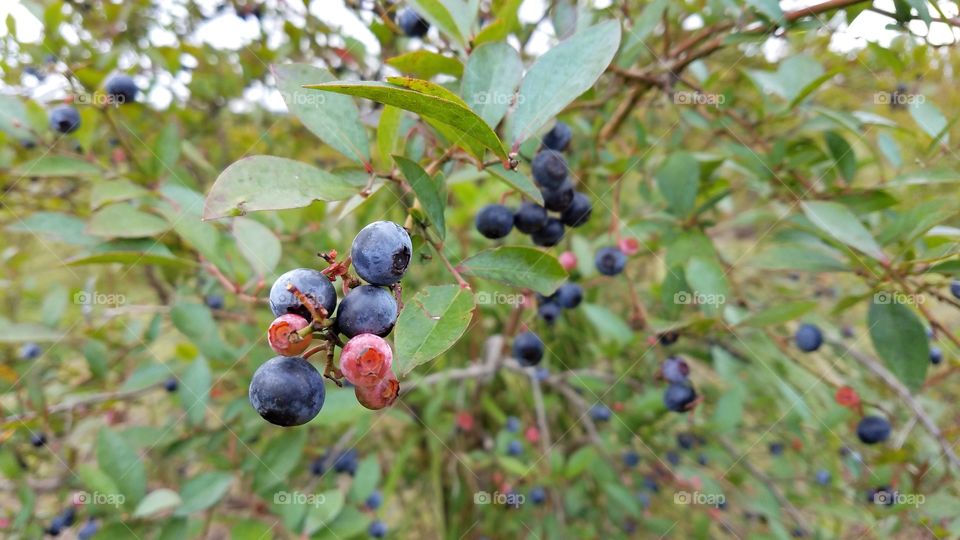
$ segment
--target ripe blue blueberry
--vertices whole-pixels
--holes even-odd
[[[859,439],[866,444],[874,444],[882,442],[888,439],[891,433],[891,427],[888,421],[884,418],[877,416],[865,416],[859,423],[857,427],[857,434]]]
[[[77,109],[68,105],[61,105],[52,110],[49,117],[49,121],[51,129],[62,134],[68,134],[74,132],[80,127],[81,121],[80,115]]]
[[[544,344],[540,338],[535,334],[528,331],[520,334],[515,337],[512,348],[512,354],[522,366],[527,367],[538,364],[542,359],[544,352]]]
[[[204,299],[205,303],[210,309],[217,310],[223,309],[225,304],[223,295],[217,294],[207,294]]]
[[[557,121],[551,130],[545,134],[542,140],[543,147],[551,150],[560,151],[566,150],[572,139],[572,132],[569,126],[563,122]]]
[[[301,302],[296,295],[287,289],[288,285],[292,285],[315,304],[315,307],[321,306],[326,310],[328,315],[333,315],[337,301],[337,294],[335,289],[327,276],[314,269],[301,268],[287,271],[275,281],[271,288],[269,297],[270,309],[276,317],[289,313],[299,315],[308,321],[312,318],[308,310]]]
[[[530,495],[530,499],[533,504],[538,505],[543,504],[546,500],[546,493],[544,488],[539,486],[531,488]]]
[[[546,149],[540,151],[533,159],[531,164],[533,177],[538,186],[542,189],[554,190],[558,188],[567,180],[568,174],[568,166],[565,158],[558,152]]]
[[[551,247],[557,245],[563,237],[565,229],[563,223],[558,219],[550,217],[542,228],[531,235],[534,244],[544,247]]]
[[[368,497],[365,502],[366,507],[371,510],[377,510],[381,506],[382,502],[382,493],[378,490],[374,490]]]
[[[644,492],[638,492],[636,495],[636,499],[640,504],[643,509],[649,508],[651,502],[649,494]]]
[[[673,466],[678,466],[680,462],[680,456],[677,452],[670,450],[672,451],[667,451],[665,456],[668,463]]]
[[[694,402],[697,396],[695,390],[689,384],[683,384],[673,383],[667,389],[664,394],[663,399],[664,404],[668,410],[675,412],[686,412],[691,404]]]
[[[592,204],[588,196],[580,192],[575,192],[571,203],[562,211],[560,219],[563,224],[570,227],[578,227],[588,222],[592,213]]]
[[[375,520],[369,525],[368,531],[369,535],[374,538],[383,538],[386,534],[388,529],[385,523],[379,520]]]
[[[677,342],[679,338],[679,332],[671,330],[669,331],[663,332],[657,335],[657,339],[660,344],[665,346],[669,346]]]
[[[950,285],[950,292],[955,298],[960,299],[960,280],[953,280]]]
[[[178,387],[178,380],[174,377],[169,377],[164,383],[164,388],[168,393],[172,393],[177,391]]]
[[[659,492],[659,486],[654,477],[648,475],[644,477],[643,482],[644,488],[652,492]]]
[[[931,363],[935,365],[940,364],[943,358],[943,353],[941,348],[936,346],[930,346],[930,359]]]
[[[808,352],[816,351],[823,344],[823,336],[821,331],[817,326],[810,324],[803,324],[798,329],[795,335],[795,341],[797,346],[801,351]]]
[[[498,204],[492,204],[484,207],[476,216],[475,223],[477,230],[485,237],[489,239],[497,239],[505,237],[510,233],[514,225],[514,214],[508,207]]]
[[[37,358],[41,355],[42,351],[41,347],[37,343],[29,342],[22,345],[19,351],[19,358],[23,360],[32,360]]]
[[[46,445],[47,441],[46,435],[43,433],[33,433],[30,439],[31,445],[38,448],[42,447]]]
[[[397,24],[407,37],[414,37],[421,38],[426,35],[430,27],[429,23],[416,12],[409,8],[401,10],[397,17]]]
[[[399,281],[405,273],[412,257],[412,243],[408,233],[398,224],[388,221],[379,221],[370,224],[363,228],[354,239],[351,249],[351,254],[354,267],[358,275],[370,284],[384,286],[391,285]]]
[[[507,454],[511,456],[518,456],[522,454],[523,448],[521,442],[517,440],[512,440],[508,443],[507,450]]]
[[[640,457],[638,453],[632,450],[624,453],[623,458],[624,465],[631,468],[637,466],[640,461]]]
[[[544,201],[544,205],[548,210],[556,212],[562,212],[570,207],[575,197],[575,191],[571,181],[568,179],[562,182],[558,187],[549,189],[544,187],[541,191]]]
[[[574,283],[565,283],[559,287],[555,294],[555,300],[563,309],[574,309],[582,302],[583,296],[583,291],[582,287]]]
[[[396,322],[398,314],[398,306],[394,295],[387,289],[370,285],[363,285],[353,289],[343,298],[337,310],[336,328],[343,334],[351,338],[360,334],[374,334],[384,338],[390,333]]]
[[[698,464],[702,466],[706,466],[708,464],[708,460],[705,454],[701,453],[698,456],[697,460]]]
[[[830,472],[824,469],[821,469],[816,472],[815,479],[816,483],[820,485],[824,485],[824,486],[829,484],[831,480],[831,476]]]
[[[138,92],[138,88],[132,78],[126,75],[120,74],[112,77],[106,82],[105,89],[113,104],[124,104],[134,102]]]
[[[324,403],[325,393],[323,378],[314,366],[301,357],[276,356],[259,367],[254,374],[249,387],[249,401],[254,408],[264,419],[273,424],[285,427],[301,425],[307,423],[318,414]]]
[[[326,471],[326,461],[328,454],[325,452],[322,456],[315,459],[310,463],[310,471],[312,475],[318,476],[322,476]]]
[[[692,433],[686,432],[682,432],[677,435],[676,440],[679,447],[684,450],[691,450],[696,443],[696,437]]]
[[[91,540],[97,532],[99,528],[98,522],[90,517],[78,531],[78,540]]]
[[[690,370],[688,365],[682,358],[675,356],[670,356],[662,364],[660,370],[661,375],[667,382],[680,384],[687,382]]]
[[[514,433],[518,432],[521,426],[520,421],[517,417],[513,416],[508,416],[505,429],[509,432]]]
[[[769,444],[768,448],[771,455],[778,456],[782,455],[784,450],[784,445],[779,442],[775,442]]]
[[[597,251],[595,258],[595,266],[599,273],[609,276],[614,276],[622,272],[625,267],[627,259],[625,254],[616,247],[604,247]]]
[[[351,448],[339,454],[335,459],[333,465],[333,470],[338,473],[345,473],[351,476],[355,474],[359,464],[359,453],[357,449]]]
[[[561,314],[561,306],[552,300],[539,305],[538,310],[538,315],[549,325],[554,324]]]
[[[612,416],[612,411],[606,406],[602,404],[594,404],[589,411],[590,416],[594,421],[599,422],[604,422],[609,421]]]
[[[543,228],[547,221],[548,217],[547,210],[541,205],[531,202],[523,202],[513,216],[513,223],[517,230],[525,234],[531,234]]]

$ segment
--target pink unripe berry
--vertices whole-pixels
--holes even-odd
[[[372,387],[378,384],[390,371],[392,364],[392,351],[390,345],[382,338],[373,334],[360,334],[350,339],[343,348],[340,358],[340,370],[349,382],[358,387]]]
[[[295,314],[285,314],[276,318],[271,324],[268,330],[268,342],[271,348],[279,354],[286,356],[298,356],[306,350],[312,341],[312,333],[301,337],[295,333],[306,327],[310,323],[304,318]]]
[[[368,387],[358,386],[355,387],[355,394],[359,403],[365,407],[372,410],[379,410],[391,406],[396,400],[399,394],[399,383],[394,373],[388,370],[385,376],[377,383],[373,386]]]
[[[635,255],[639,250],[639,241],[635,238],[622,238],[618,243],[618,247],[625,255],[630,256]]]
[[[577,257],[573,252],[569,251],[565,251],[559,255],[558,260],[563,268],[569,272],[573,270],[577,265]]]

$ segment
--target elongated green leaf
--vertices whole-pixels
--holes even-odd
[[[739,322],[739,324],[745,326],[755,326],[759,327],[780,324],[796,319],[817,306],[816,302],[810,301],[800,301],[777,304],[758,312]]]
[[[328,70],[305,64],[284,64],[274,66],[273,70],[278,82],[278,87],[288,108],[308,129],[322,140],[349,158],[366,165],[370,163],[369,142],[368,137],[355,102],[347,96],[317,94],[302,87],[306,85],[335,81],[338,80]]]
[[[923,384],[930,360],[929,341],[923,324],[909,307],[896,301],[901,295],[885,295],[877,294],[871,304],[868,313],[869,332],[876,352],[884,361],[889,369],[911,390],[918,391]]]
[[[833,238],[878,260],[884,261],[888,259],[882,249],[870,233],[851,211],[839,203],[823,201],[807,201],[802,203],[804,213],[812,223]]]
[[[204,510],[216,504],[228,491],[233,479],[232,474],[221,472],[211,472],[201,474],[187,481],[183,486],[180,493],[182,502],[175,515],[183,516]]]
[[[670,155],[658,169],[655,174],[657,185],[667,202],[670,212],[679,217],[686,217],[694,208],[700,182],[700,173],[699,164],[693,156],[686,152],[677,152]]]
[[[391,166],[391,161],[393,153],[400,153],[400,148],[402,148],[402,139],[399,132],[403,113],[402,109],[390,106],[385,106],[381,113],[377,129],[377,140],[378,162],[386,166]]]
[[[332,201],[345,199],[361,190],[341,177],[298,161],[272,156],[250,156],[232,164],[220,174],[208,194],[202,217],[206,220],[232,216],[239,216],[251,211],[289,209],[307,206],[315,201]]]
[[[517,51],[505,42],[480,45],[471,52],[462,81],[461,94],[466,102],[492,128],[497,125],[506,113],[513,100],[515,92],[523,73],[523,66]]]
[[[685,295],[677,295],[675,302],[697,304],[704,313],[713,315],[721,311],[729,296],[729,285],[722,267],[714,258],[695,256],[688,261],[684,268],[685,279],[692,289]]]
[[[262,276],[267,275],[275,269],[280,260],[281,254],[281,244],[276,235],[268,228],[259,222],[249,218],[238,218],[233,221],[233,232],[236,239],[238,248],[257,275]]]
[[[393,157],[422,205],[431,225],[437,233],[441,241],[446,238],[446,230],[444,213],[445,207],[445,202],[441,194],[442,186],[427,174],[425,170],[417,163],[400,156]]]
[[[324,528],[335,519],[343,509],[345,504],[345,497],[344,493],[338,490],[331,490],[321,493],[316,499],[313,505],[308,507],[307,513],[304,522],[303,531],[305,535],[310,536]]]
[[[944,143],[949,141],[948,135],[940,133],[947,127],[948,122],[946,118],[940,110],[933,103],[926,100],[917,100],[910,104],[909,109],[911,115],[915,121],[925,133],[931,137],[935,137],[942,136]]]
[[[107,428],[102,428],[98,434],[96,444],[96,456],[99,467],[113,480],[120,492],[125,498],[125,505],[133,510],[145,494],[147,483],[145,466],[137,454],[136,450],[132,447],[117,433]]]
[[[199,357],[189,366],[182,376],[179,393],[187,417],[191,424],[199,425],[204,418],[213,380],[212,372],[205,358]]]
[[[24,232],[41,236],[46,239],[67,244],[87,247],[97,245],[101,240],[84,232],[85,226],[84,221],[74,216],[57,212],[36,212],[24,218],[12,221],[4,230],[16,232]]]
[[[308,88],[362,97],[410,111],[448,125],[454,128],[464,136],[474,139],[493,151],[501,159],[506,160],[507,156],[502,143],[497,136],[484,120],[457,98],[441,97],[427,81],[421,81],[420,89],[380,82],[367,81],[352,83],[328,83],[308,86]]]
[[[165,488],[161,488],[150,492],[138,505],[135,510],[133,516],[140,518],[149,517],[172,509],[178,507],[181,503],[181,498],[175,491]]]
[[[457,58],[421,49],[396,56],[386,60],[386,63],[404,73],[423,79],[430,79],[439,74],[448,74],[460,78],[464,71],[464,66]]]
[[[300,461],[307,441],[305,429],[286,431],[270,441],[266,448],[260,456],[254,476],[253,489],[260,494],[266,494],[272,488],[284,482]]]
[[[548,253],[532,248],[506,246],[482,251],[462,262],[461,266],[465,274],[503,282],[514,286],[532,289],[545,295],[552,294],[568,276],[556,259]]]
[[[484,169],[495,177],[501,180],[541,205],[544,203],[542,193],[533,182],[531,178],[517,171],[505,169],[503,166],[498,164]]]
[[[541,56],[526,74],[521,85],[516,108],[508,118],[505,132],[511,145],[516,146],[535,134],[552,118],[579,96],[591,88],[610,63],[618,50],[621,34],[619,21],[608,21],[586,29],[564,41]]]
[[[36,138],[29,129],[28,115],[26,107],[21,99],[12,95],[0,94],[0,131],[4,131],[17,140],[27,140],[32,141]]]
[[[408,2],[419,15],[435,26],[442,32],[453,38],[456,42],[462,46],[466,45],[466,39],[459,26],[457,20],[445,4],[445,1],[437,0],[408,0]]]
[[[8,173],[15,178],[20,177],[79,177],[96,176],[102,174],[102,170],[96,165],[82,159],[64,156],[48,155],[20,164]]]
[[[117,202],[142,197],[149,194],[146,189],[126,179],[115,179],[100,181],[94,184],[90,194],[91,208],[96,209],[101,207],[109,203]]]
[[[173,307],[170,314],[174,326],[197,346],[202,353],[212,359],[224,361],[231,360],[233,356],[232,352],[222,340],[219,327],[215,321],[208,307],[199,303],[180,302]]]
[[[456,343],[466,330],[472,318],[475,305],[472,294],[456,285],[427,287],[416,294],[412,300],[406,303],[399,317],[395,334],[395,350],[394,371],[402,378],[416,367],[437,357]]]
[[[44,342],[51,342],[59,340],[62,336],[61,332],[52,329],[41,325],[30,323],[19,323],[17,324],[0,324],[0,343]]]
[[[117,203],[106,206],[93,215],[87,224],[87,232],[91,235],[108,238],[139,238],[156,236],[170,229],[171,225],[166,219],[153,214],[141,211],[127,203]]]

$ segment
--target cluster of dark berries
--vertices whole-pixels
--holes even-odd
[[[264,419],[279,426],[301,425],[315,417],[322,407],[325,396],[322,375],[303,356],[315,336],[327,340],[313,351],[324,350],[327,354],[326,376],[338,382],[342,376],[354,386],[357,399],[365,407],[375,410],[392,405],[399,393],[399,383],[391,368],[393,355],[390,345],[383,338],[391,332],[399,314],[399,282],[407,270],[412,254],[412,243],[406,230],[394,222],[380,221],[365,226],[353,240],[350,259],[335,263],[336,252],[324,256],[332,264],[322,271],[304,268],[291,270],[278,278],[271,288],[269,303],[275,318],[268,330],[268,341],[272,349],[280,355],[264,363],[254,374],[249,390],[250,402]],[[349,339],[342,347],[338,369],[333,366],[334,345],[340,345],[339,333]],[[337,294],[331,279],[342,279],[345,296],[337,307]],[[351,263],[364,284],[347,274]]]
[[[138,88],[131,77],[121,74],[109,78],[104,87],[109,103],[119,105],[134,102],[138,93]],[[51,129],[62,134],[74,133],[81,125],[81,119],[79,111],[73,106],[65,104],[52,109],[49,116],[49,122]]]
[[[697,398],[697,394],[689,378],[690,369],[687,363],[681,358],[677,356],[670,356],[662,363],[658,375],[669,384],[663,396],[663,402],[667,409],[674,412],[686,412],[692,409]]]
[[[563,309],[573,309],[579,306],[583,299],[583,290],[581,286],[575,283],[569,282],[560,286],[552,295],[548,296],[537,294],[538,308],[538,315],[547,323],[551,325],[555,322]]]
[[[557,245],[563,237],[566,227],[579,227],[588,221],[592,213],[592,204],[588,196],[575,190],[569,175],[568,163],[561,152],[568,147],[572,137],[571,129],[563,122],[558,122],[543,139],[543,147],[531,161],[533,177],[543,196],[544,206],[531,202],[523,202],[515,212],[502,204],[486,205],[476,217],[476,228],[485,237],[491,239],[504,238],[515,228],[522,233],[530,235],[537,246],[550,247]],[[556,212],[558,216],[551,216],[548,212]]]

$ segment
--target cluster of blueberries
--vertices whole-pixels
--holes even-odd
[[[686,412],[690,410],[698,397],[689,378],[690,369],[686,361],[678,356],[670,356],[662,362],[658,375],[669,384],[663,395],[663,403],[670,412]],[[662,336],[660,343],[664,343]]]
[[[581,286],[575,283],[569,282],[560,286],[553,294],[548,296],[537,294],[538,308],[538,314],[546,323],[551,325],[556,322],[562,310],[567,309],[573,309],[579,306],[583,299],[583,290]]]
[[[109,78],[105,85],[105,91],[108,97],[109,103],[120,105],[134,102],[138,92],[138,88],[131,77],[121,74]],[[75,107],[68,105],[60,105],[51,110],[49,117],[50,128],[61,134],[69,134],[79,129],[81,122],[79,111]]]
[[[74,506],[70,506],[52,518],[49,526],[45,529],[45,533],[50,536],[57,537],[67,529],[73,526],[76,520],[76,510]],[[77,532],[77,538],[80,540],[88,540],[92,538],[99,529],[98,522],[90,517]]]
[[[543,147],[531,161],[533,177],[543,196],[544,206],[531,202],[523,202],[515,212],[506,206],[499,204],[486,205],[478,214],[475,221],[476,229],[485,237],[491,239],[504,238],[515,228],[522,233],[529,234],[536,245],[546,247],[556,246],[561,240],[567,227],[579,227],[588,221],[592,213],[592,204],[588,196],[575,190],[569,175],[568,163],[561,152],[569,146],[572,136],[570,127],[560,121],[543,137]],[[550,216],[548,211],[559,213],[557,217]]]
[[[399,393],[399,383],[392,369],[393,354],[390,345],[383,338],[392,331],[399,313],[397,285],[407,269],[412,256],[412,242],[406,230],[395,222],[379,221],[365,226],[354,239],[351,248],[351,261],[357,275],[368,283],[351,288],[337,307],[337,292],[326,272],[344,266],[335,262],[325,271],[303,268],[291,270],[280,276],[271,287],[269,301],[271,310],[276,317],[268,329],[268,341],[272,349],[279,354],[259,367],[252,378],[249,389],[249,400],[258,413],[269,422],[281,426],[302,425],[315,417],[323,406],[325,395],[322,374],[303,357],[316,332],[335,342],[339,333],[349,338],[342,348],[339,364],[340,374],[354,387],[357,400],[368,409],[378,410],[393,404]],[[346,291],[349,279],[341,275]],[[325,324],[335,312],[336,318]]]
[[[332,462],[332,470],[336,473],[354,476],[359,466],[359,452],[354,447],[336,455]],[[330,458],[329,451],[311,462],[310,469],[312,474],[316,476],[322,476],[327,472],[326,468]],[[374,512],[380,508],[383,502],[383,493],[379,490],[374,490],[365,501],[364,505],[367,510]],[[368,528],[368,533],[371,537],[378,538],[384,537],[388,530],[386,524],[379,520],[373,520]]]

